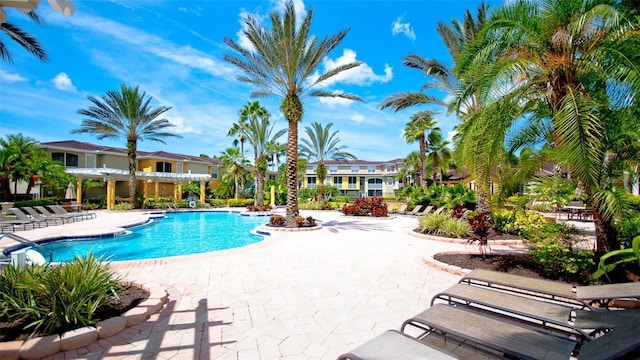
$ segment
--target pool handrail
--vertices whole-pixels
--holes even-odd
[[[51,250],[45,247],[38,243],[25,238],[14,233],[7,233],[3,236],[14,240],[25,245],[31,246],[36,248],[40,250],[46,250],[49,259],[48,262],[51,263],[53,259],[53,254]],[[3,254],[7,255],[5,250],[11,250],[8,252],[13,252],[19,250],[14,247],[12,248],[3,250]]]

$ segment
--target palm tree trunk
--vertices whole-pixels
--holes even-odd
[[[419,141],[420,155],[420,184],[423,188],[427,186],[426,177],[426,157],[427,145],[426,140],[424,134],[420,137]]]
[[[299,215],[298,202],[298,178],[297,174],[298,146],[298,123],[301,119],[303,110],[299,97],[295,95],[287,95],[283,101],[281,108],[288,122],[287,153],[286,164],[285,169],[286,173],[287,193],[287,199],[285,225],[291,227],[295,226],[295,218]]]
[[[236,200],[239,199],[239,189],[238,174],[237,165],[233,165],[236,167],[233,172],[234,178],[234,184],[235,188],[234,190],[235,192],[234,197]]]
[[[137,141],[130,139],[128,139],[127,144],[127,154],[129,161],[129,202],[133,208],[138,208],[136,193],[136,189],[137,181],[135,171],[136,173],[136,163]]]
[[[606,220],[600,213],[599,209],[594,208],[594,221],[596,237],[596,247],[595,251],[597,260],[602,255],[610,251],[619,250],[621,245],[618,237],[618,233],[611,220]],[[594,204],[589,204],[587,206],[591,206]]]
[[[432,176],[434,186],[437,182],[438,156],[437,152],[434,152],[433,159],[433,171]]]

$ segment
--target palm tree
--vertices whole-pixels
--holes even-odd
[[[275,142],[279,138],[286,133],[286,129],[282,129],[273,134],[275,124],[271,124],[269,120],[270,115],[266,109],[259,105],[258,101],[254,101],[251,106],[253,110],[246,127],[247,140],[252,144],[254,151],[254,158],[255,172],[254,176],[256,184],[256,196],[255,205],[262,206],[264,202],[264,181],[268,164],[267,157],[267,145],[271,142]]]
[[[298,147],[298,122],[302,120],[303,108],[301,97],[306,96],[340,98],[357,101],[362,101],[357,96],[335,91],[311,89],[315,86],[345,71],[360,66],[360,61],[337,66],[318,75],[318,69],[324,58],[339,45],[348,33],[348,29],[340,31],[334,35],[320,40],[309,34],[313,12],[312,8],[302,20],[297,18],[293,1],[288,0],[285,5],[283,17],[275,11],[270,15],[271,25],[270,31],[261,26],[258,19],[250,16],[244,19],[245,28],[244,33],[254,48],[246,48],[228,37],[223,40],[238,55],[224,55],[224,59],[235,65],[244,71],[244,75],[239,77],[239,81],[247,82],[258,88],[252,92],[251,97],[280,96],[284,98],[280,107],[288,124],[287,155],[286,163],[287,191],[286,225],[295,226],[295,217],[299,215],[297,199],[298,180],[297,171]]]
[[[411,121],[406,124],[404,131],[405,140],[410,143],[418,141],[419,145],[420,163],[420,182],[421,186],[425,187],[427,186],[426,179],[426,161],[425,157],[429,146],[425,133],[427,131],[436,129],[440,129],[434,125],[437,124],[433,118],[434,111],[421,111],[411,116]]]
[[[432,179],[434,184],[437,184],[438,173],[443,174],[453,166],[453,157],[452,152],[449,148],[449,141],[445,140],[439,128],[435,128],[429,133],[427,137],[429,144],[427,155],[432,161]]]
[[[418,151],[413,151],[408,154],[405,158],[403,162],[405,167],[408,171],[407,173],[413,181],[407,185],[412,185],[420,183],[420,174],[421,170],[420,169],[421,165],[420,160],[420,155]]]
[[[613,221],[621,208],[619,193],[607,175],[612,145],[610,132],[615,126],[637,120],[618,117],[613,109],[630,107],[630,99],[636,99],[640,88],[640,49],[636,35],[632,35],[633,24],[627,22],[610,2],[603,0],[585,1],[573,0],[545,0],[536,2],[524,1],[511,2],[492,14],[480,37],[457,59],[456,68],[459,76],[466,79],[466,93],[482,93],[481,102],[486,105],[488,114],[479,117],[477,128],[492,129],[492,133],[504,137],[518,119],[524,119],[526,127],[519,122],[517,130],[527,133],[539,142],[553,144],[571,166],[572,177],[579,180],[589,199],[587,204],[596,210],[595,222],[598,252],[604,252],[620,248]],[[484,153],[487,158],[487,150],[477,148],[476,152]]]
[[[13,195],[17,196],[17,185],[19,181],[29,180],[33,173],[29,162],[32,154],[38,150],[36,147],[36,141],[31,138],[19,134],[15,135],[9,134],[4,139],[0,139],[0,146],[2,149],[2,169],[3,193],[7,199],[10,193],[10,181],[14,181],[14,188]]]
[[[304,157],[308,160],[317,162],[317,170],[319,197],[319,202],[322,207],[324,200],[324,182],[328,172],[324,162],[329,159],[338,161],[345,160],[356,159],[356,156],[343,150],[345,146],[339,146],[340,139],[337,137],[338,131],[331,131],[333,124],[329,123],[324,127],[320,122],[315,122],[310,126],[304,127],[308,138],[301,139],[300,151],[300,155]]]
[[[217,158],[222,161],[222,166],[230,172],[232,173],[234,182],[234,198],[239,199],[240,190],[239,183],[239,173],[241,166],[246,165],[242,162],[244,162],[244,156],[241,155],[240,149],[236,146],[225,149]]]
[[[407,91],[391,95],[383,100],[380,105],[381,109],[389,108],[396,112],[410,107],[422,105],[436,105],[445,106],[449,112],[455,111],[464,125],[467,120],[479,111],[478,94],[462,92],[461,89],[465,89],[464,80],[457,77],[455,73],[443,63],[434,58],[427,58],[415,53],[411,53],[403,58],[403,64],[407,67],[421,71],[427,78],[427,82],[417,91]],[[462,21],[453,18],[450,25],[442,22],[437,23],[437,30],[454,62],[462,51],[477,37],[486,21],[489,6],[481,2],[477,9],[475,21],[472,12],[466,9]],[[488,193],[489,173],[488,169],[482,166],[477,166],[476,160],[473,156],[473,151],[468,152],[464,151],[473,147],[463,147],[456,143],[456,152],[461,161],[474,176],[478,182],[478,208],[482,210],[489,210],[491,205]],[[436,89],[448,96],[450,100],[445,101],[424,92],[432,89]],[[460,134],[459,138],[464,137],[463,129],[457,129]]]
[[[37,58],[43,62],[47,62],[49,59],[45,49],[36,38],[16,25],[8,22],[0,23],[0,31]],[[13,61],[11,54],[8,48],[0,37],[0,56],[6,63],[12,63]],[[26,13],[27,16],[37,24],[41,25],[42,21],[36,11],[33,10]]]
[[[271,164],[272,164],[275,171],[279,171],[279,164],[280,156],[285,156],[287,148],[287,144],[274,141],[269,141],[266,147],[267,151],[267,155]]]
[[[122,83],[119,91],[113,90],[109,91],[100,99],[91,96],[87,98],[93,105],[85,109],[78,110],[79,114],[88,117],[83,120],[80,128],[72,130],[71,134],[80,133],[95,134],[99,140],[107,138],[125,138],[129,167],[129,201],[133,208],[137,207],[136,184],[136,168],[137,146],[138,140],[150,140],[165,143],[163,138],[170,137],[182,137],[166,130],[174,125],[165,119],[157,118],[172,108],[164,106],[152,108],[150,104],[152,97],[147,97],[145,92],[140,93],[138,86],[131,88]]]
[[[237,136],[237,139],[234,140],[234,146],[240,144],[241,154],[245,154],[244,148],[244,144],[246,140],[248,129],[248,121],[249,121],[258,117],[265,116],[266,109],[259,105],[258,101],[247,102],[239,112],[239,117],[238,122],[234,123],[226,136]]]

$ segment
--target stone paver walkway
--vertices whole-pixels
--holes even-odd
[[[322,225],[322,230],[299,232],[273,232],[265,241],[248,247],[204,254],[147,261],[117,262],[112,265],[118,274],[126,275],[126,279],[152,286],[159,285],[166,287],[169,293],[169,301],[165,309],[145,322],[87,347],[56,354],[54,359],[332,359],[388,329],[398,329],[403,321],[428,306],[433,295],[457,282],[460,277],[425,265],[422,258],[443,251],[473,251],[477,247],[425,240],[411,236],[407,232],[417,225],[416,218],[400,216],[389,220],[378,220],[342,217],[338,212],[303,212],[303,216],[314,216]],[[101,227],[113,228],[119,222],[131,221],[133,217],[115,213],[100,212],[97,219],[67,225],[74,233]],[[45,228],[20,233],[29,238],[45,236]],[[50,227],[59,232],[64,226]]]

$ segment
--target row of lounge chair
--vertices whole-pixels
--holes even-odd
[[[37,228],[46,227],[52,225],[59,225],[95,218],[97,214],[89,212],[69,212],[60,205],[49,205],[48,208],[42,206],[15,208],[8,209],[17,218],[14,220],[10,220],[0,213],[0,232],[4,233],[22,230],[29,230]]]
[[[443,342],[469,348],[471,353],[480,352],[492,358],[527,359],[615,359],[626,356],[640,348],[640,310],[631,309],[613,310],[608,307],[613,299],[627,299],[640,302],[640,282],[621,284],[580,286],[484,270],[474,270],[457,284],[433,297],[430,307],[405,321],[399,331],[390,330],[338,358],[339,360],[410,359],[456,359],[469,352],[458,350],[452,353],[442,347]]]
[[[415,206],[411,211],[407,211],[408,205],[404,204],[398,210],[393,212],[394,213],[406,215],[420,216],[428,214],[434,212],[432,213],[438,214],[444,211],[446,207],[443,206],[434,210],[434,206],[430,205],[426,206],[420,205]]]

